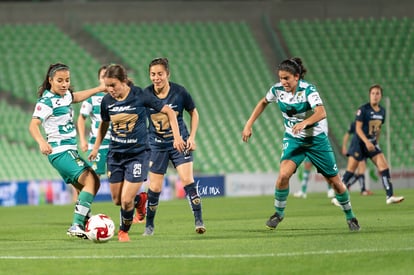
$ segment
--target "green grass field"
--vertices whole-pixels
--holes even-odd
[[[342,210],[330,204],[324,193],[312,193],[305,200],[289,197],[285,219],[275,231],[268,231],[263,224],[273,212],[273,200],[272,196],[233,198],[203,198],[204,217],[207,230],[205,235],[197,235],[194,231],[193,218],[186,200],[177,200],[161,202],[156,219],[155,235],[150,237],[141,236],[144,229],[144,224],[134,225],[130,231],[131,243],[119,243],[115,238],[105,244],[96,244],[90,241],[66,237],[66,230],[70,225],[73,206],[24,206],[0,208],[0,274],[217,274],[287,274],[291,273],[312,274],[412,274],[414,255],[414,189],[396,191],[407,199],[400,205],[386,205],[384,191],[378,189],[373,197],[362,197],[357,193],[351,193],[353,207],[362,228],[360,232],[349,232]],[[94,203],[92,212],[109,214],[118,224],[118,208],[109,203]]]

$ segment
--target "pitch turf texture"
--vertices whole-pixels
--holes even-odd
[[[386,205],[383,191],[379,190],[371,197],[362,197],[357,193],[351,193],[352,204],[362,227],[361,232],[349,232],[342,210],[331,204],[325,193],[309,194],[307,200],[289,197],[285,219],[275,231],[265,229],[265,221],[273,212],[273,200],[271,196],[233,198],[203,198],[204,217],[207,231],[204,235],[197,235],[194,231],[193,219],[186,200],[161,201],[156,218],[155,236],[143,237],[144,224],[133,225],[130,234],[131,242],[119,243],[115,237],[107,243],[99,244],[66,236],[66,230],[71,222],[72,206],[55,206],[51,205],[7,207],[0,208],[0,274],[7,274],[285,274],[293,273],[308,274],[413,274],[414,254],[414,190],[396,190],[407,198],[403,203],[396,205]],[[108,202],[93,204],[93,213],[101,212],[111,216],[116,224],[119,219],[118,208]]]

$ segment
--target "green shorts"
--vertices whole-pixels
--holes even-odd
[[[290,135],[285,133],[283,140],[283,147],[282,152],[281,161],[286,160],[290,160],[296,163],[297,167],[303,162],[306,156],[310,160],[317,169],[317,171],[326,177],[331,177],[335,176],[339,173],[336,162],[334,153],[328,138],[325,134],[321,134],[317,136],[304,138],[295,138]]]
[[[96,159],[94,161],[90,162],[91,167],[93,168],[98,175],[102,175],[106,174],[106,165],[109,148],[104,148],[106,149],[99,149]],[[90,154],[91,150],[88,150],[88,155]]]
[[[48,156],[49,161],[52,165],[59,173],[62,177],[66,184],[71,184],[78,183],[78,177],[87,169],[91,167],[85,160],[81,158],[76,150],[69,150],[64,152],[51,155]]]

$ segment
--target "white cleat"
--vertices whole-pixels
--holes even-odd
[[[392,197],[388,197],[386,200],[386,204],[396,204],[401,202],[405,199],[404,198],[403,196],[394,197],[396,196],[390,196]]]
[[[334,198],[331,199],[331,203],[336,206],[341,207],[341,205],[338,200],[334,197]]]
[[[292,195],[296,198],[301,198],[305,199],[307,198],[307,194],[302,192],[301,190],[300,190],[296,192]]]
[[[335,193],[334,189],[329,189],[327,192],[327,197],[330,198],[334,198],[335,197]]]

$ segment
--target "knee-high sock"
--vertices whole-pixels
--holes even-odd
[[[160,193],[161,192],[154,192],[151,190],[149,188],[147,193],[148,195],[147,207],[146,222],[146,226],[154,226],[154,220],[157,208],[158,208]]]
[[[277,213],[278,213],[280,217],[284,217],[284,211],[287,203],[287,199],[289,192],[289,187],[286,189],[280,189],[276,188],[275,191],[275,198],[274,205],[276,212]]]
[[[340,194],[336,194],[336,198],[340,204],[345,214],[347,220],[351,219],[355,217],[354,213],[353,213],[350,201],[348,189],[344,193]]]
[[[387,197],[389,197],[393,196],[393,186],[391,181],[389,169],[387,169],[380,172],[381,176],[382,183],[386,192]]]
[[[134,211],[135,209],[128,211],[121,208],[120,213],[121,218],[120,229],[121,230],[125,232],[128,232],[132,224],[133,220]]]
[[[92,202],[93,202],[94,196],[94,195],[88,192],[82,191],[79,194],[78,199],[75,205],[75,207],[73,219],[73,224],[77,224],[83,227],[84,227],[87,216],[90,211]]]
[[[198,191],[197,186],[194,182],[190,184],[185,186],[184,189],[186,193],[187,197],[196,220],[202,220],[202,213],[201,196],[200,198]]]

